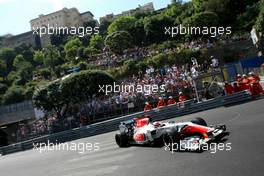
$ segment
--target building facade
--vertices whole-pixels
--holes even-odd
[[[94,17],[92,13],[88,11],[83,13],[79,13],[79,12],[76,8],[72,8],[68,9],[69,8],[62,8],[64,9],[45,15],[39,15],[39,17],[31,20],[30,23],[32,31],[33,30],[37,28],[45,26],[56,27],[76,27],[83,26],[83,23],[94,19],[92,18]]]
[[[14,36],[12,35],[5,36],[3,37],[1,42],[0,47],[3,47],[14,48],[22,44],[25,44],[30,45],[37,48],[41,48],[41,40],[39,36],[40,35],[34,34],[33,35],[33,31],[29,31],[21,34],[15,35]]]
[[[93,21],[94,19],[94,15],[89,11],[83,13],[79,13],[79,12],[76,8],[72,8],[68,9],[69,8],[62,8],[64,9],[45,15],[39,15],[39,17],[31,20],[30,22],[31,28],[32,30],[36,30],[40,28],[41,27],[46,27],[63,28],[67,28],[76,27],[76,28],[84,26],[85,21],[86,22]],[[43,47],[48,46],[51,42],[51,36],[48,34],[46,34],[41,36],[41,43]]]
[[[112,13],[100,18],[100,22],[105,21],[110,21],[122,16],[131,16],[136,13],[146,13],[155,11],[154,7],[153,2],[152,2],[145,4],[142,6],[137,7],[136,9],[132,9],[130,10],[124,11],[120,14],[115,15]]]

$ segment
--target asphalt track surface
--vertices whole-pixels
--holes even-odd
[[[75,143],[99,143],[100,151],[87,151],[81,154],[76,151],[46,151],[41,153],[32,150],[13,154],[0,157],[0,175],[3,176],[102,176],[100,175],[109,176],[168,176],[172,175],[183,176],[201,175],[206,176],[249,176],[263,176],[264,168],[264,99],[230,107],[223,107],[173,119],[178,122],[191,120],[193,118],[199,116],[203,117],[210,124],[226,123],[228,130],[232,133],[226,138],[228,139],[225,143],[231,143],[232,150],[217,151],[214,155],[211,151],[205,151],[201,153],[186,152],[174,153],[167,151],[163,148],[140,147],[118,148],[114,140],[114,132],[73,141]]]

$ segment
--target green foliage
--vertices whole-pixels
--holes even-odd
[[[56,47],[52,45],[50,45],[43,49],[43,50],[45,57],[43,62],[45,66],[46,67],[47,67],[54,71],[55,67],[60,64],[60,53]]]
[[[64,98],[61,91],[60,86],[60,81],[54,81],[45,86],[41,88],[36,89],[33,96],[33,102],[36,107],[45,111],[52,111],[56,112],[59,118],[61,117],[61,112],[64,106],[65,107],[68,103],[65,98]]]
[[[238,15],[237,18],[234,29],[240,33],[247,33],[251,30],[255,23],[257,18],[260,11],[259,4],[255,4],[252,6],[248,7],[246,11],[245,12]]]
[[[123,73],[124,71],[127,75],[131,75],[137,73],[138,68],[137,67],[137,63],[136,61],[131,59],[132,60],[129,60],[125,61],[124,65],[123,66]]]
[[[59,117],[61,117],[63,108],[66,108],[69,104],[78,103],[88,100],[89,97],[93,95],[98,95],[103,92],[99,93],[99,85],[105,85],[112,84],[114,80],[110,75],[104,72],[100,71],[80,71],[82,72],[72,74],[71,76],[64,79],[55,81],[38,89],[34,92],[33,99],[35,106],[45,111],[55,111]]]
[[[23,56],[23,55],[20,54],[16,56],[13,62],[13,66],[17,69],[19,69],[19,68],[21,65],[22,64],[26,62],[26,61]]]
[[[264,2],[263,1],[261,2],[260,11],[256,21],[256,30],[263,33],[264,29]]]
[[[7,81],[11,84],[14,80],[19,79],[19,75],[14,71],[12,71],[8,74],[7,79]]]
[[[0,77],[4,78],[5,76],[6,78],[7,71],[7,67],[6,63],[2,60],[0,60]]]
[[[104,41],[102,37],[103,36],[97,35],[93,35],[90,41],[89,47],[92,48],[94,48],[101,51],[103,49],[104,45]]]
[[[96,54],[99,54],[101,52],[97,49],[92,47],[88,47],[84,49],[84,54],[87,58],[92,56]]]
[[[164,41],[169,39],[170,36],[168,35],[164,35],[165,27],[168,27],[173,26],[173,19],[172,19],[169,17],[162,15],[156,15],[144,19],[144,29],[146,33],[146,41],[148,44],[153,43],[160,43]]]
[[[5,92],[8,88],[6,84],[0,83],[0,95],[4,94]]]
[[[25,99],[32,99],[33,93],[34,95],[35,90],[38,85],[38,82],[32,81],[26,83],[24,93]]]
[[[184,21],[183,25],[187,27],[189,26],[192,27],[200,27],[197,29],[203,29],[204,27],[208,27],[208,28],[212,27],[216,27],[219,26],[218,19],[219,19],[216,13],[207,11],[199,13],[197,13],[194,15],[184,20]],[[196,39],[202,36],[203,37],[207,37],[207,38],[211,37],[211,33],[210,35],[208,31],[208,35],[195,35],[187,34],[185,37],[191,40]],[[196,30],[195,28],[194,30]]]
[[[124,31],[118,31],[120,32],[116,32],[108,36],[106,40],[106,47],[111,51],[115,53],[121,54],[123,51],[124,50],[129,48],[132,47],[132,38],[130,34],[128,32]]]
[[[127,16],[123,16],[121,17],[120,17],[112,22],[108,28],[108,34],[111,34],[115,32],[122,31],[127,31],[129,33],[134,26],[136,21],[136,18],[135,17]]]
[[[204,12],[198,13],[192,16],[184,21],[184,24],[187,26],[188,23],[190,26],[199,27],[197,26],[201,27],[205,27],[218,26],[218,18],[217,14],[213,12],[206,11]]]
[[[12,70],[13,68],[13,61],[16,55],[15,50],[10,48],[2,48],[0,51],[0,60],[4,61],[7,67],[7,70],[8,72]]]
[[[143,16],[141,19],[138,15],[137,18],[133,16],[124,16],[114,20],[108,28],[108,34],[110,35],[114,33],[118,33],[122,31],[124,31],[131,35],[132,36],[131,41],[131,43],[141,46],[145,41],[144,21]]]
[[[39,70],[38,69],[38,74],[46,79],[50,79],[52,75],[51,71],[49,71],[51,70],[47,68],[43,68]]]
[[[204,10],[203,7],[203,5],[204,1],[207,1],[205,0],[192,0],[193,6],[196,12],[200,12]]]
[[[100,27],[99,25],[100,30],[100,34],[103,36],[107,35],[108,29],[108,28],[112,22],[113,21],[104,20],[100,22]]]
[[[13,86],[9,88],[5,93],[3,97],[2,102],[4,104],[12,104],[20,102],[24,100],[24,91],[23,87],[17,86]]]
[[[35,51],[34,54],[33,60],[39,65],[43,64],[45,59],[45,56],[43,52],[41,51]]]
[[[67,60],[71,61],[76,60],[74,59],[78,56],[77,55],[78,48],[82,46],[82,44],[79,38],[75,38],[73,39],[72,39],[65,44],[64,48],[66,55]]]

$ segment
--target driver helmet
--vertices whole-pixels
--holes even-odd
[[[153,125],[155,127],[157,127],[161,125],[162,123],[158,121],[156,122],[154,122]]]

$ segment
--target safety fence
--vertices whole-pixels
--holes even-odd
[[[151,114],[154,121],[164,120],[185,115],[193,113],[211,109],[223,106],[228,106],[236,104],[245,102],[251,100],[250,92],[246,91],[242,91],[244,92],[240,92],[227,96],[220,96],[213,99],[197,103],[195,103],[192,101],[185,101],[184,106],[172,105],[158,109],[154,109],[148,112],[140,112],[120,117],[89,125],[81,128],[77,128],[70,130],[57,133],[49,135],[42,136],[31,140],[25,141],[0,148],[0,154],[4,155],[21,151],[27,150],[33,148],[33,144],[52,143],[61,143],[78,139],[97,135],[117,130],[120,122],[134,118],[142,115],[146,115]]]

